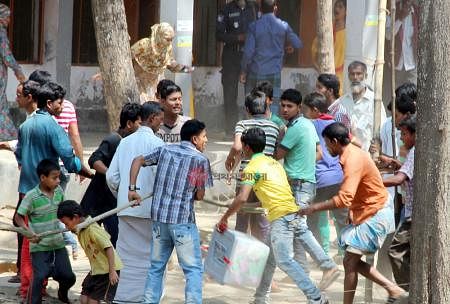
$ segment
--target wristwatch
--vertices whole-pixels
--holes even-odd
[[[134,191],[139,190],[141,189],[135,186],[137,185],[129,185],[129,191]]]

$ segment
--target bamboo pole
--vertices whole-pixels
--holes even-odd
[[[382,96],[383,74],[384,57],[385,37],[386,15],[386,4],[387,0],[379,0],[378,22],[377,43],[377,57],[375,62],[374,85],[374,91],[375,95],[374,102],[374,119],[373,136],[373,140],[378,147],[380,147],[380,136],[381,118]],[[372,155],[373,158],[377,160],[379,155]]]
[[[396,15],[396,0],[391,0],[390,14],[391,20],[391,38],[390,36],[391,42],[390,48],[391,78],[391,85],[392,105],[391,103],[392,111],[392,125],[391,132],[392,144],[393,158],[395,159],[397,158],[396,135],[395,119],[396,113],[396,95],[395,91],[396,87],[395,70],[395,34],[394,27]]]

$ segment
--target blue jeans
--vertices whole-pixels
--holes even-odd
[[[295,198],[296,203],[302,208],[307,207],[314,198],[316,193],[316,186],[314,183],[306,182],[298,180],[290,180],[291,189]],[[294,257],[297,262],[302,266],[306,273],[310,272],[307,261],[307,258],[305,250],[300,241],[294,240]],[[303,218],[307,221],[305,215]]]
[[[270,245],[271,249],[261,282],[256,291],[255,296],[255,304],[268,303],[269,292],[273,275],[275,270],[276,265],[287,274],[296,284],[302,291],[309,300],[320,298],[321,294],[319,290],[312,281],[299,262],[294,259],[293,245],[296,240],[313,256],[323,270],[332,269],[337,266],[325,253],[308,228],[305,218],[295,214],[290,214],[275,220],[271,223],[270,238]]]
[[[151,248],[151,264],[147,278],[144,295],[144,302],[150,304],[159,303],[161,298],[163,277],[166,266],[174,247],[176,251],[179,263],[184,273],[186,281],[185,292],[185,303],[194,304],[202,304],[202,283],[203,267],[201,257],[200,243],[198,230],[196,224],[192,223],[184,224],[170,224],[158,222],[153,222],[153,228]]]

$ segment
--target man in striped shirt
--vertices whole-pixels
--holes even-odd
[[[129,200],[140,200],[136,185],[137,176],[142,166],[157,165],[156,174],[153,191],[153,199],[150,213],[153,223],[151,250],[151,264],[147,279],[144,298],[144,303],[159,303],[161,299],[163,274],[171,253],[175,249],[186,279],[185,296],[185,303],[202,304],[202,276],[203,270],[198,229],[195,223],[194,201],[203,199],[206,187],[212,187],[213,183],[209,160],[201,153],[205,150],[207,141],[205,124],[194,119],[186,122],[181,129],[180,136],[182,141],[178,144],[165,145],[155,149],[145,156],[138,156],[133,160],[130,172]]]
[[[272,156],[275,149],[279,134],[279,127],[273,122],[266,118],[267,103],[266,102],[266,96],[263,92],[257,91],[253,91],[245,98],[245,105],[249,119],[240,121],[236,125],[234,142],[230,150],[225,163],[226,170],[229,172],[233,171],[234,167],[241,161],[239,172],[243,170],[249,162],[249,159],[241,159],[242,147],[241,137],[244,131],[253,128],[261,128],[266,135],[266,145],[263,153],[268,156]],[[246,233],[249,227],[253,236],[264,242],[265,242],[269,231],[270,224],[264,215],[258,214],[248,214],[238,211],[236,221],[236,230]],[[247,201],[253,205],[261,205],[253,191]],[[239,193],[240,185],[240,181],[238,181],[236,187],[236,193]]]
[[[328,114],[334,117],[334,120],[343,124],[350,130],[351,128],[351,121],[350,116],[345,107],[337,100],[340,96],[339,95],[340,85],[339,80],[336,75],[332,74],[320,74],[317,79],[316,84],[316,92],[323,94],[326,97],[328,105]]]

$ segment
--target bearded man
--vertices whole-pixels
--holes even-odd
[[[350,115],[351,119],[351,132],[361,144],[361,148],[366,151],[368,151],[373,137],[374,115],[374,93],[366,83],[367,77],[367,67],[365,63],[358,61],[353,61],[348,67],[348,75],[351,85],[351,91],[340,98],[339,101],[345,108]],[[381,126],[386,119],[386,113],[383,106],[381,109]]]

